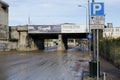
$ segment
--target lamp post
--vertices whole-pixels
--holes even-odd
[[[91,33],[90,24],[90,1],[88,0],[88,18],[89,18],[88,22],[89,30],[89,35]]]
[[[86,6],[78,5],[78,7],[81,7],[86,9],[86,32],[88,32],[88,26],[87,28],[88,22],[87,24],[88,20],[88,16],[87,18],[88,14],[88,11]]]

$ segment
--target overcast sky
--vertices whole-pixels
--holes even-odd
[[[9,8],[9,25],[24,25],[28,24],[28,19],[30,16],[30,23],[33,24],[54,24],[69,23],[86,24],[86,12],[85,8],[78,7],[78,5],[82,5],[87,7],[87,2],[88,0],[2,0],[8,3],[10,7]],[[101,2],[105,2],[105,7],[106,23],[113,23],[113,24],[115,27],[120,26],[120,0],[95,0],[97,3],[97,1]],[[90,0],[91,1],[93,0]]]

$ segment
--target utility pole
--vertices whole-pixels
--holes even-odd
[[[89,34],[91,32],[90,29],[90,1],[88,0],[88,16],[89,20],[88,24],[89,30]]]

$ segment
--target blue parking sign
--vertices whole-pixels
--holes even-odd
[[[104,3],[102,2],[92,2],[91,5],[91,16],[104,16]]]

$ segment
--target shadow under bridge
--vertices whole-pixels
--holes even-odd
[[[40,33],[38,34],[29,34],[29,36],[32,40],[36,46],[39,50],[44,50],[46,46],[46,44],[44,44],[50,42],[56,44],[52,46],[55,47],[55,45],[58,45],[59,39],[59,35],[61,35],[61,38],[63,42],[66,49],[68,49],[68,39],[82,39],[86,38],[87,33],[43,33],[45,34]],[[28,40],[29,44],[31,43],[30,40]]]

